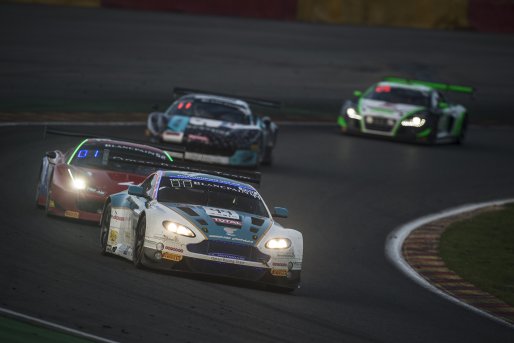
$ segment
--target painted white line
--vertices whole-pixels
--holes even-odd
[[[427,289],[441,296],[446,299],[493,320],[514,329],[514,325],[506,321],[480,309],[472,306],[442,291],[430,283],[413,269],[405,260],[402,253],[402,247],[405,240],[411,232],[421,226],[431,222],[437,220],[467,212],[490,206],[498,205],[502,205],[510,202],[514,202],[514,198],[481,203],[465,205],[422,217],[407,223],[399,227],[390,233],[386,240],[385,253],[389,260],[411,279]]]
[[[121,121],[113,122],[84,122],[62,121],[46,121],[44,122],[0,122],[0,127],[6,127],[29,126],[146,126],[146,121],[141,121],[119,122]]]
[[[30,126],[146,126],[147,122],[145,121],[140,121],[122,122],[118,121],[114,122],[95,122],[87,121],[83,122],[63,121],[46,121],[42,122],[0,122],[0,127],[7,127]],[[314,126],[319,127],[332,126],[336,127],[338,123],[334,122],[311,122],[277,121],[277,125],[286,127],[303,126]]]
[[[1,315],[26,322],[30,324],[33,324],[54,330],[71,335],[82,338],[88,339],[96,342],[107,343],[118,343],[114,341],[90,334],[63,326],[40,319],[7,309],[0,307],[0,315]]]

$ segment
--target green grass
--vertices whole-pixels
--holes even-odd
[[[440,254],[448,267],[465,279],[481,289],[494,295],[514,307],[514,204],[508,204],[504,209],[480,214],[470,219],[453,223],[444,232],[440,241]]]

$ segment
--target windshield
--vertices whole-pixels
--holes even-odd
[[[244,212],[260,216],[267,217],[268,213],[260,195],[253,188],[233,182],[221,180],[217,180],[205,177],[174,176],[172,177],[163,177],[160,183],[157,198],[158,202],[167,202],[181,204],[199,205]]]
[[[249,124],[249,116],[248,116],[238,108],[222,102],[218,102],[211,99],[186,99],[184,100],[180,100],[174,103],[166,112],[167,115],[182,115],[203,118],[242,124]]]
[[[159,168],[169,167],[170,163],[165,154],[158,152],[137,147],[110,142],[111,143],[87,143],[81,146],[71,160],[70,164],[75,166],[89,168],[117,171],[121,171],[127,173],[141,175],[147,175]]]
[[[430,106],[430,93],[427,91],[423,91],[415,89],[404,88],[400,87],[392,87],[388,85],[378,85],[372,90],[367,93],[364,97],[365,99],[369,99],[382,101],[392,103],[396,103],[414,105],[426,107]]]

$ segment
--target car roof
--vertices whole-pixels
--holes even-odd
[[[132,147],[134,147],[164,154],[164,151],[158,148],[150,146],[143,144],[136,143],[118,140],[115,140],[107,138],[88,138],[85,143],[111,144],[115,144],[127,146]]]
[[[224,184],[229,185],[235,187],[239,187],[247,189],[247,190],[256,191],[254,187],[248,184],[230,179],[209,174],[205,173],[190,172],[182,171],[168,170],[164,170],[166,171],[162,171],[163,176],[170,177],[185,178],[195,180],[211,182]]]
[[[429,86],[416,84],[409,84],[401,83],[390,81],[383,81],[377,83],[377,86],[389,86],[399,88],[409,89],[421,91],[426,92],[432,91],[434,89],[430,87]]]
[[[224,104],[228,106],[237,107],[242,109],[246,114],[250,114],[250,108],[247,102],[236,98],[206,94],[201,94],[195,93],[197,94],[189,94],[182,97],[181,99],[189,99],[191,98],[197,100],[204,100],[208,101],[210,100],[214,102]]]

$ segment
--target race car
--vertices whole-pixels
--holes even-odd
[[[462,143],[466,135],[468,120],[468,114],[466,108],[461,105],[448,103],[441,92],[458,92],[470,94],[474,91],[472,87],[452,85],[399,78],[389,77],[373,85],[362,94],[359,90],[354,93],[355,99],[346,101],[342,107],[337,121],[343,133],[351,133],[372,135],[416,142],[435,143]]]
[[[156,171],[138,186],[129,186],[128,190],[110,196],[107,200],[103,211],[100,236],[102,253],[113,254],[133,261],[135,266],[207,274],[248,280],[269,285],[280,290],[291,291],[299,287],[303,253],[303,238],[299,231],[282,227],[273,217],[287,217],[288,212],[286,208],[275,207],[272,214],[255,188],[249,184],[220,176],[201,173],[178,171]]]
[[[271,165],[273,160],[273,150],[276,144],[278,132],[278,126],[267,117],[262,118],[252,113],[249,103],[260,106],[277,107],[278,103],[262,100],[252,99],[242,100],[227,96],[198,93],[199,91],[184,89],[175,89],[175,94],[185,94],[177,99],[165,112],[153,112],[148,115],[146,134],[156,142],[182,145],[186,148],[185,159],[232,166],[256,167],[260,164]]]
[[[47,214],[99,223],[105,199],[111,194],[126,190],[129,185],[139,184],[151,173],[160,168],[168,168],[173,160],[168,152],[149,146],[122,141],[107,139],[84,139],[79,145],[65,153],[58,150],[47,152],[42,161],[39,174],[36,195],[36,205],[44,207]]]

